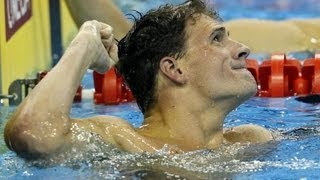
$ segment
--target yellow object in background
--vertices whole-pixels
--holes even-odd
[[[16,79],[20,79],[34,77],[35,73],[40,70],[48,69],[50,66],[51,52],[50,39],[49,12],[48,1],[32,0],[24,0],[22,4],[26,5],[27,11],[31,12],[31,16],[23,21],[23,12],[19,11],[17,8],[18,1],[11,0],[4,0],[5,2],[0,3],[0,13],[1,11],[0,22],[6,22],[10,21],[17,30],[13,30],[11,37],[7,37],[7,31],[10,29],[5,27],[7,23],[0,23],[1,41],[0,47],[1,47],[1,94],[7,94],[10,83]],[[5,10],[5,4],[6,2],[6,9]],[[19,23],[21,25],[15,25]]]
[[[61,12],[61,22],[62,38],[63,48],[65,49],[73,39],[75,35],[78,31],[78,28],[73,20],[72,16],[71,16],[68,8],[66,4],[65,0],[60,0]]]
[[[14,80],[18,79],[35,78],[38,71],[49,70],[52,66],[52,57],[50,15],[50,0],[2,0],[0,3],[0,79],[0,94],[8,95],[8,89],[10,85]],[[64,0],[60,0],[60,9],[61,25],[60,23],[61,30],[62,48],[66,47],[69,43],[77,31],[77,29],[71,17],[65,4]]]
[[[251,52],[258,53],[275,53],[280,52],[285,53],[301,51],[309,51],[313,52],[320,49],[320,18],[312,18],[308,19],[290,19],[279,21],[272,20],[250,19],[237,19],[229,21],[225,23],[226,28],[230,31],[230,37],[250,47]]]

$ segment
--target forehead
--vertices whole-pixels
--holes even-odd
[[[207,39],[214,30],[215,29],[222,27],[224,27],[221,22],[210,17],[206,15],[201,14],[194,17],[187,21],[186,30],[186,37],[187,41],[194,39],[204,38],[207,37]]]

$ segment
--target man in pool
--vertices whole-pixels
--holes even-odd
[[[54,154],[71,148],[77,140],[76,128],[99,135],[106,143],[110,143],[123,150],[131,152],[154,152],[161,149],[165,146],[179,152],[190,151],[201,149],[215,149],[224,144],[239,142],[263,143],[273,139],[272,134],[264,128],[256,125],[243,125],[224,130],[223,123],[227,114],[256,93],[256,83],[253,77],[246,68],[245,59],[249,54],[249,48],[229,38],[228,33],[217,13],[207,7],[201,0],[189,0],[178,6],[167,5],[149,12],[138,20],[128,34],[119,42],[118,47],[113,37],[112,28],[108,25],[95,21],[89,21],[84,23],[59,62],[33,90],[19,106],[5,127],[5,139],[7,146],[18,154],[34,157]],[[84,120],[70,118],[70,111],[74,95],[86,70],[90,68],[99,72],[103,73],[115,64],[120,73],[124,76],[136,99],[137,103],[144,115],[144,121],[140,128],[134,128],[124,120],[116,117],[104,116],[91,117]]]

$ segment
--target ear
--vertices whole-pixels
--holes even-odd
[[[177,60],[175,58],[169,57],[165,57],[160,60],[160,69],[162,73],[166,75],[169,79],[176,83],[181,84],[185,84],[186,82],[186,77],[185,75],[178,66]]]

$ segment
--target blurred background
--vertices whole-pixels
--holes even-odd
[[[288,132],[288,138],[278,143],[275,151],[268,146],[250,148],[246,151],[242,151],[238,154],[245,157],[245,161],[233,161],[221,162],[221,155],[205,151],[193,154],[178,156],[179,161],[171,156],[159,159],[158,155],[154,156],[132,156],[114,155],[112,151],[108,161],[110,149],[106,150],[102,146],[103,154],[99,151],[77,156],[81,159],[89,156],[89,160],[78,162],[77,159],[69,162],[74,169],[65,168],[63,164],[50,168],[42,168],[41,161],[34,164],[27,163],[8,150],[3,140],[3,136],[0,137],[0,179],[57,179],[61,177],[65,179],[83,179],[96,173],[102,176],[88,179],[100,179],[104,177],[108,179],[122,179],[122,173],[129,179],[140,179],[133,176],[141,170],[147,169],[155,163],[166,169],[182,168],[181,175],[198,174],[214,173],[217,177],[212,179],[220,179],[225,178],[225,172],[237,173],[235,178],[231,177],[226,179],[319,179],[319,124],[320,110],[319,105],[312,105],[299,103],[292,98],[264,98],[253,99],[231,114],[227,119],[227,126],[232,126],[244,123],[256,123],[280,132]],[[70,42],[78,31],[79,23],[74,20],[74,16],[82,14],[86,10],[97,13],[102,6],[90,6],[96,2],[101,1],[112,2],[112,0],[0,0],[0,133],[3,133],[4,125],[10,114],[16,109],[16,105],[23,99],[39,80],[38,73],[42,71],[49,71],[57,62]],[[270,57],[272,53],[285,53],[289,57],[296,58],[302,61],[307,58],[313,57],[320,48],[320,0],[208,0],[218,11],[230,32],[231,37],[249,46],[252,52],[250,58],[256,59],[260,62]],[[104,107],[93,105],[91,98],[87,101],[74,104],[71,114],[78,117],[106,114],[122,117],[127,120],[135,126],[139,126],[143,116],[136,106],[130,104]],[[145,12],[166,3],[180,3],[184,0],[113,0],[120,13],[126,14],[135,13],[134,10]],[[81,84],[84,89],[90,90],[92,99],[92,90],[93,86],[92,71],[88,70]],[[85,6],[75,6],[80,2],[86,2]],[[100,141],[93,144],[96,148],[101,145]],[[96,17],[87,15],[88,20]],[[152,172],[141,171],[143,175]],[[286,131],[294,129],[298,127],[297,131]],[[11,102],[14,106],[6,106]],[[115,23],[115,28],[121,24]],[[257,158],[250,157],[258,154]],[[109,12],[103,10],[102,14]]]
[[[224,20],[228,20],[242,18],[257,18],[266,19],[281,20],[291,18],[309,18],[320,17],[320,0],[269,0],[265,1],[259,0],[208,0],[209,3],[214,5],[217,9]],[[131,9],[139,10],[144,12],[152,8],[158,7],[160,5],[166,3],[173,3],[177,4],[183,2],[183,0],[134,0],[128,1],[114,0],[116,4],[118,4],[125,13],[130,13]]]
[[[74,21],[75,14],[78,15],[89,9],[96,0],[86,1],[82,1],[88,4],[88,7],[79,8],[75,4],[81,1],[63,0],[0,0],[0,24],[0,105],[7,104],[9,100],[21,101],[17,97],[22,98],[29,92],[27,91],[36,84],[38,72],[50,70],[57,62],[70,42],[78,31],[79,23]],[[227,27],[230,31],[231,37],[249,46],[252,51],[250,58],[261,60],[268,58],[273,52],[282,52],[303,60],[308,57],[312,57],[317,50],[320,49],[320,0],[270,0],[266,1],[256,0],[208,0],[209,4],[214,5],[224,20]],[[180,3],[184,0],[114,0],[113,2],[122,14],[134,13],[134,9],[143,13],[151,9],[167,3]],[[95,6],[91,12],[103,7]],[[88,19],[96,18],[93,16],[87,16]],[[67,2],[71,2],[75,3],[68,6]],[[15,92],[18,96],[12,96]]]

